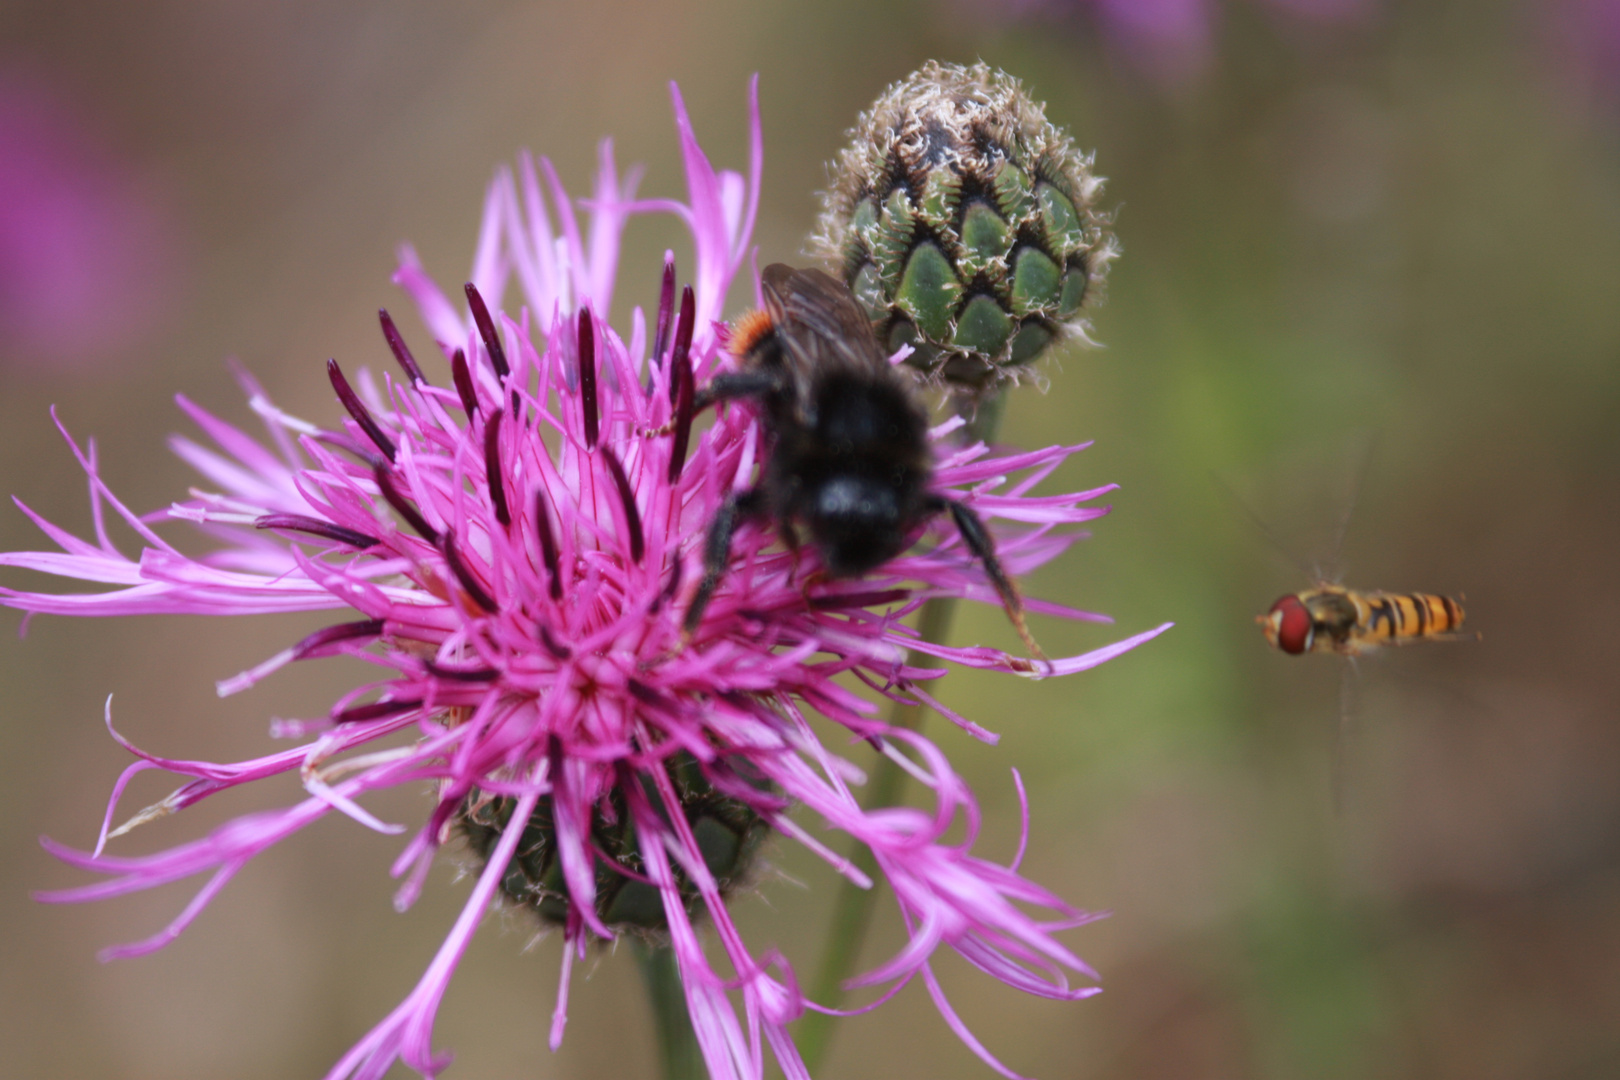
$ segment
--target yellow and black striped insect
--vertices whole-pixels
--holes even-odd
[[[1339,720],[1333,757],[1333,802],[1337,812],[1344,808],[1347,781],[1345,773],[1358,659],[1383,648],[1432,641],[1476,640],[1479,634],[1458,632],[1465,614],[1458,600],[1440,594],[1361,591],[1321,582],[1315,587],[1280,597],[1265,614],[1255,616],[1270,646],[1293,656],[1311,652],[1336,653],[1347,658],[1340,685]]]
[[[1458,633],[1465,614],[1459,601],[1443,595],[1423,593],[1399,594],[1379,591],[1363,592],[1334,585],[1320,584],[1314,588],[1280,597],[1265,614],[1255,616],[1270,645],[1292,656],[1310,652],[1329,652],[1355,657],[1386,646],[1432,641],[1473,640],[1476,635]]]
[[[1265,613],[1254,616],[1270,646],[1286,654],[1329,653],[1344,657],[1339,690],[1339,715],[1333,755],[1333,801],[1336,810],[1343,810],[1347,784],[1347,747],[1350,739],[1356,689],[1360,680],[1359,659],[1388,647],[1440,641],[1476,640],[1479,634],[1460,632],[1465,615],[1460,599],[1440,594],[1353,590],[1326,579],[1320,567],[1308,566],[1283,544],[1256,512],[1217,477],[1217,481],[1267,540],[1315,584],[1309,588],[1281,596]],[[1372,450],[1371,441],[1365,446],[1334,535],[1330,565],[1337,563]]]

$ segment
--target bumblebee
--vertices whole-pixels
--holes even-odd
[[[727,569],[733,533],[745,519],[771,520],[788,549],[798,551],[802,524],[829,577],[844,578],[866,574],[906,551],[928,520],[948,512],[969,550],[979,559],[1021,639],[1036,657],[1044,656],[1027,630],[1021,596],[997,557],[992,538],[979,516],[968,506],[930,490],[933,473],[926,412],[908,375],[895,371],[875,335],[866,312],[847,286],[821,271],[772,264],[761,275],[764,309],[736,321],[728,347],[739,362],[737,370],[717,375],[691,399],[693,412],[723,402],[748,398],[758,407],[771,444],[757,486],[729,496],[709,526],[704,550],[704,574],[684,618],[684,632],[690,638]]]
[[[1255,616],[1269,644],[1292,656],[1310,652],[1330,652],[1357,657],[1386,645],[1403,645],[1423,641],[1473,640],[1476,635],[1457,633],[1465,617],[1459,601],[1439,594],[1363,592],[1326,584],[1279,598],[1266,614]]]

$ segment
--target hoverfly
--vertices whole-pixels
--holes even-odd
[[[1241,498],[1228,487],[1227,491],[1272,544],[1316,582],[1312,587],[1279,597],[1265,613],[1255,616],[1269,645],[1285,654],[1332,653],[1346,658],[1339,694],[1339,719],[1334,756],[1333,793],[1335,808],[1343,808],[1345,755],[1353,709],[1351,701],[1359,659],[1388,646],[1403,646],[1423,642],[1478,640],[1479,634],[1459,632],[1465,616],[1461,598],[1426,592],[1403,593],[1355,590],[1323,579],[1323,575],[1306,568]],[[1371,444],[1363,449],[1361,465],[1349,492],[1348,504],[1338,524],[1333,547],[1334,559],[1342,548],[1353,508],[1371,452]]]
[[[1460,602],[1447,596],[1427,593],[1398,594],[1379,591],[1363,592],[1325,583],[1278,599],[1266,613],[1255,617],[1270,645],[1293,656],[1308,652],[1332,652],[1348,656],[1360,656],[1386,645],[1404,645],[1424,641],[1472,640],[1477,635],[1457,633],[1465,614]]]

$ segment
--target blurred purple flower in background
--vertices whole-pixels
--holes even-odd
[[[1208,70],[1213,62],[1221,12],[1218,0],[977,0],[970,5],[976,10],[1013,17],[1066,22],[1080,17],[1095,20],[1102,34],[1132,65],[1157,82],[1173,85],[1194,81]],[[1364,17],[1377,6],[1378,0],[1250,0],[1302,22],[1330,25],[1350,23]]]
[[[1542,23],[1542,33],[1552,77],[1578,104],[1610,110],[1620,109],[1620,0],[1550,0],[1533,8]]]
[[[0,70],[0,364],[15,371],[62,364],[79,366],[112,358],[150,336],[173,305],[179,268],[171,218],[130,167],[99,141],[93,130],[46,81],[22,70]]]
[[[173,448],[216,488],[145,517],[127,510],[97,477],[96,445],[69,443],[92,482],[95,540],[83,540],[27,511],[62,551],[0,554],[2,564],[115,587],[105,592],[57,594],[0,589],[0,602],[28,611],[71,615],[224,614],[335,610],[352,614],[219,686],[222,695],[245,691],[290,662],[343,653],[383,672],[316,720],[276,721],[274,731],[301,744],[254,760],[225,764],[162,758],[142,751],[117,784],[94,852],[46,843],[62,859],[110,879],[43,897],[55,901],[99,900],[210,872],[211,878],[169,928],[107,956],[135,956],[164,946],[257,854],[333,811],[384,834],[404,833],[358,805],[368,791],[432,784],[437,804],[395,860],[400,910],[414,902],[442,845],[463,840],[481,865],[463,910],[418,986],[335,1066],[330,1076],[381,1077],[396,1059],[430,1076],[449,1061],[430,1044],[437,1007],[480,919],[495,901],[529,907],[560,926],[566,943],[551,1040],[563,1037],[570,969],[591,941],[649,932],[673,949],[697,1041],[713,1077],[760,1077],[767,1044],[788,1077],[807,1075],[786,1028],[808,1006],[784,957],[745,945],[724,902],[753,839],[769,830],[803,842],[851,879],[865,879],[789,813],[798,806],[870,848],[909,929],[905,948],[859,982],[901,985],[920,975],[950,1024],[978,1054],[993,1061],[949,1008],[929,963],[941,943],[1007,984],[1051,998],[1087,997],[1066,976],[1092,972],[1053,935],[1092,918],[1006,867],[972,855],[980,816],[972,794],[931,741],[874,720],[875,706],[838,680],[851,675],[888,699],[934,702],[917,683],[944,674],[905,663],[909,647],[966,665],[1041,676],[1086,670],[1160,633],[1163,627],[1044,668],[990,649],[922,643],[900,620],[935,595],[999,602],[956,535],[944,533],[858,582],[818,577],[814,551],[784,551],[768,528],[743,527],[733,545],[732,567],[689,643],[680,626],[711,518],[769,449],[750,409],[728,407],[705,432],[692,433],[692,390],[724,361],[720,315],[729,284],[748,260],[762,158],[756,97],[752,106],[750,175],[714,171],[695,140],[678,94],[674,101],[690,201],[639,200],[604,142],[587,231],[546,159],[499,172],[490,188],[465,308],[444,295],[406,248],[398,274],[449,362],[450,377],[427,375],[385,313],[382,329],[405,377],[347,379],[334,360],[327,371],[349,419],[334,431],[280,412],[245,373],[240,380],[270,436],[266,444],[180,397],[179,404],[215,446],[176,437]],[[1079,534],[1055,531],[1107,513],[1089,504],[1113,485],[1061,496],[1028,492],[1080,446],[1010,455],[942,439],[936,484],[987,517],[1027,525],[999,542],[1008,570],[1022,574],[1063,552]],[[652,324],[636,308],[625,336],[607,323],[622,230],[634,214],[672,212],[691,229],[695,278],[677,300],[672,260]],[[295,771],[309,797],[291,808],[241,816],[201,839],[138,858],[105,854],[108,839],[226,789]],[[849,787],[861,774],[812,732],[811,710],[880,747],[932,792],[933,809],[862,808]],[[185,784],[117,830],[109,828],[126,783],[147,768],[184,776]],[[152,530],[169,519],[193,522],[222,546],[192,559]],[[109,515],[139,534],[140,555],[123,556],[106,531]],[[498,304],[514,279],[525,306],[512,318]],[[1097,619],[1057,605],[1030,602],[1030,611]],[[971,736],[995,741],[983,728],[941,709]],[[695,926],[701,915],[714,925],[708,951]]]

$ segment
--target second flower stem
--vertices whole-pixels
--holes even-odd
[[[634,941],[633,951],[639,963],[654,1013],[662,1078],[666,1080],[706,1080],[708,1074],[690,1019],[686,997],[673,950],[666,945]]]
[[[855,866],[874,882],[871,888],[862,889],[846,878],[841,881],[821,962],[810,990],[811,999],[835,1008],[840,1006],[844,997],[843,984],[852,974],[862,948],[881,880],[871,848],[859,844],[851,858]],[[826,1057],[836,1016],[809,1011],[799,1023],[795,1039],[808,1070],[813,1075]],[[907,774],[888,757],[879,757],[871,773],[866,798],[867,807],[887,807],[897,805]],[[935,597],[923,606],[918,628],[922,641],[942,644],[948,634],[956,606],[956,597]],[[893,702],[888,721],[892,727],[916,731],[921,725],[925,710],[918,704]],[[913,651],[907,661],[914,667],[936,662],[931,656]]]
[[[811,999],[833,1008],[842,1007],[845,983],[852,975],[862,948],[881,881],[871,848],[857,844],[850,861],[874,883],[863,890],[845,877],[841,881],[824,952],[809,993]],[[961,442],[993,442],[1004,412],[1006,394],[992,392],[976,398],[956,398],[952,406],[967,423],[958,432]],[[799,1022],[794,1037],[809,1072],[813,1075],[826,1058],[837,1017],[811,1010]],[[870,776],[865,807],[882,808],[898,805],[907,774],[888,757],[879,757]],[[919,639],[930,644],[945,644],[957,605],[957,597],[937,597],[924,604],[918,622]],[[920,729],[926,711],[920,704],[892,702],[888,723],[893,727],[913,731]],[[907,659],[911,667],[937,664],[936,657],[913,650]]]

